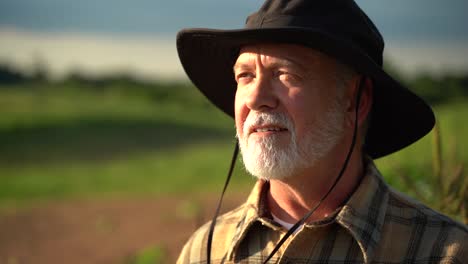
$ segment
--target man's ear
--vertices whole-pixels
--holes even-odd
[[[356,106],[359,92],[361,93],[360,98],[358,110],[358,126],[362,126],[367,119],[372,107],[373,99],[373,83],[371,79],[365,76],[359,75],[354,78],[348,90],[346,104],[346,110],[347,116],[346,121],[348,126],[353,128],[356,112]],[[359,89],[362,84],[361,92]]]

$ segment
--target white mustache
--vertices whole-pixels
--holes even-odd
[[[253,128],[251,127],[268,125],[284,127],[293,133],[294,129],[293,124],[291,120],[286,114],[282,113],[275,113],[255,112],[251,112],[247,117],[244,123],[243,132],[244,136],[248,135],[249,131]]]

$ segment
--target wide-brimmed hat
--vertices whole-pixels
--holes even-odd
[[[384,41],[377,28],[362,10],[351,0],[267,0],[259,10],[248,17],[244,29],[227,30],[194,28],[181,30],[177,36],[177,49],[182,64],[188,76],[197,88],[215,105],[230,116],[234,116],[234,100],[236,88],[233,71],[233,66],[242,46],[261,43],[286,43],[303,45],[320,51],[353,68],[358,72],[372,79],[374,85],[372,114],[365,143],[365,150],[373,158],[382,157],[408,146],[428,133],[434,125],[435,119],[431,108],[420,98],[391,77],[382,69]]]

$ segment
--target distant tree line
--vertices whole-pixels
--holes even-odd
[[[438,77],[434,77],[428,74],[422,74],[415,77],[410,80],[403,80],[404,83],[408,85],[409,88],[417,94],[421,96],[428,102],[431,104],[436,104],[445,102],[449,100],[464,98],[468,98],[468,73],[464,73],[466,74],[454,75],[447,74]]]
[[[188,87],[192,85],[188,83],[171,83],[155,81],[150,81],[139,79],[127,73],[116,73],[111,75],[95,77],[88,76],[78,72],[72,72],[65,78],[58,83],[99,90],[117,89],[123,92],[144,94],[159,100],[164,99],[176,91],[183,97],[194,97],[190,89],[178,89],[178,87]],[[461,74],[446,74],[438,76],[434,76],[430,74],[421,74],[411,77],[405,77],[392,67],[386,69],[392,73],[390,74],[417,94],[424,98],[428,102],[433,105],[446,102],[450,100],[462,98],[468,98],[468,72]],[[48,77],[47,70],[42,68],[38,68],[31,74],[26,74],[16,69],[5,64],[0,64],[0,88],[6,85],[33,84],[33,83],[52,84],[52,81]],[[33,86],[23,85],[20,87],[31,87]],[[53,82],[55,87],[58,82]]]

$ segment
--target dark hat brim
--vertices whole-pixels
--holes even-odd
[[[388,155],[409,145],[426,135],[434,126],[435,118],[431,108],[419,97],[391,77],[364,52],[347,41],[318,29],[290,28],[269,28],[228,30],[206,29],[184,29],[177,34],[177,47],[180,60],[187,75],[194,84],[213,104],[232,117],[234,117],[234,102],[236,87],[233,71],[233,66],[242,46],[260,43],[287,43],[304,45],[319,50],[352,67],[362,74],[372,78],[374,85],[372,114],[366,139],[365,150],[374,159]]]

